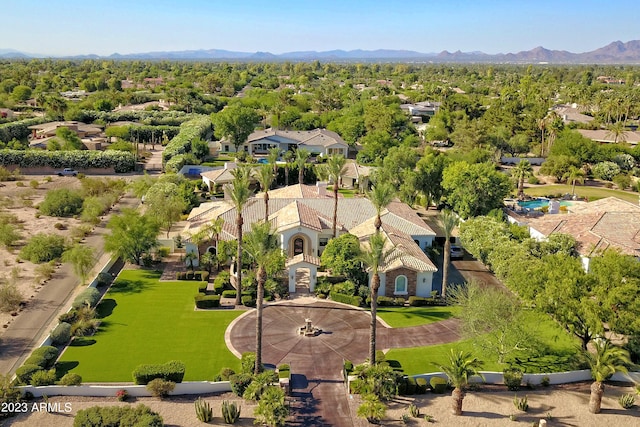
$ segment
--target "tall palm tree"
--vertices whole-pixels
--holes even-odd
[[[591,371],[594,382],[591,386],[591,391],[589,405],[589,412],[596,414],[600,412],[602,399],[605,390],[604,381],[611,377],[616,372],[627,372],[626,366],[631,364],[629,353],[625,350],[612,344],[607,340],[594,340],[595,353],[586,351],[585,355]]]
[[[625,123],[621,121],[618,121],[607,125],[607,136],[614,138],[614,143],[621,141],[626,143],[626,133],[625,135],[626,128]]]
[[[476,358],[472,357],[471,353],[465,353],[461,351],[457,352],[451,349],[448,365],[438,365],[439,369],[447,375],[450,383],[454,388],[452,395],[453,400],[452,405],[452,413],[455,415],[462,415],[463,400],[465,396],[464,388],[468,385],[470,377],[477,375],[482,377],[479,372],[482,367],[482,362]]]
[[[285,163],[284,165],[285,179],[285,186],[289,186],[289,174],[291,162],[293,158],[293,154],[291,151],[287,150],[283,155],[283,159]]]
[[[328,158],[326,165],[329,179],[333,181],[334,204],[333,223],[333,237],[335,238],[337,234],[337,218],[338,196],[339,185],[346,170],[346,158],[342,155],[333,155]]]
[[[256,265],[257,294],[256,299],[256,306],[257,310],[256,317],[256,357],[254,371],[257,375],[262,369],[262,318],[263,308],[264,286],[267,279],[267,271],[269,266],[278,256],[282,256],[282,251],[280,250],[278,237],[274,233],[271,226],[268,222],[252,224],[252,230],[244,238],[244,250]]]
[[[236,275],[237,279],[236,294],[236,299],[235,303],[238,307],[241,303],[242,283],[242,241],[243,217],[242,212],[251,195],[251,191],[249,187],[249,177],[250,169],[244,167],[240,167],[231,171],[234,177],[231,185],[229,189],[229,194],[232,202],[237,212],[236,222],[238,243],[236,259]]]
[[[381,182],[371,188],[373,189],[366,194],[376,210],[377,215],[374,224],[377,233],[379,232],[382,224],[381,219],[381,211],[391,203],[395,195],[395,189],[389,182]]]
[[[259,168],[257,173],[256,178],[260,184],[261,189],[264,193],[263,197],[265,206],[265,212],[264,221],[268,223],[269,209],[269,197],[268,192],[271,185],[274,179],[274,177],[271,166],[268,164],[264,164]]]
[[[279,157],[280,157],[281,151],[279,147],[274,147],[269,150],[269,153],[267,157],[268,163],[268,164],[272,165],[273,169],[273,173],[274,177],[277,176],[278,168],[277,163],[276,163]]]
[[[584,184],[585,178],[585,173],[582,169],[575,166],[571,166],[569,170],[562,177],[567,183],[571,183],[572,187],[572,195],[575,196],[575,187],[576,183]]]
[[[521,160],[512,170],[512,174],[517,181],[518,189],[518,198],[524,197],[524,182],[525,178],[533,172],[533,168],[528,160]]]
[[[370,271],[371,279],[370,287],[371,307],[370,340],[369,359],[372,366],[376,363],[375,355],[376,351],[377,302],[377,300],[380,283],[380,278],[379,273],[384,265],[393,261],[397,256],[398,252],[395,251],[395,246],[385,249],[387,241],[386,237],[380,232],[376,232],[370,236],[367,249],[363,251],[358,255],[358,259],[367,266]]]
[[[458,224],[458,217],[453,211],[447,210],[443,210],[440,214],[440,220],[445,236],[445,241],[443,259],[442,289],[441,294],[443,299],[446,298],[446,294],[450,262],[451,238],[453,231]]]
[[[304,175],[304,171],[307,160],[310,156],[310,152],[305,149],[300,149],[296,151],[295,163],[298,168],[298,183],[303,185]]]

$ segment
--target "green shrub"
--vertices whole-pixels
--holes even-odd
[[[436,376],[435,376],[430,379],[429,383],[434,393],[441,394],[445,393],[447,389],[448,383],[446,379]]]
[[[234,290],[226,290],[222,292],[222,297],[225,298],[235,298],[236,296],[236,291]]]
[[[97,289],[92,287],[88,287],[81,292],[74,300],[72,306],[75,309],[88,306],[91,307],[95,307],[100,300],[101,294]]]
[[[411,417],[415,418],[419,418],[420,416],[420,411],[418,407],[414,404],[413,403],[409,405],[408,410]]]
[[[529,408],[527,395],[526,396],[522,398],[518,398],[517,395],[514,395],[513,403],[515,408],[523,412],[527,412]]]
[[[354,306],[358,306],[358,307],[362,305],[362,297],[358,296],[352,296],[343,294],[336,292],[331,292],[330,294],[331,300],[342,303],[349,304]]]
[[[198,286],[198,293],[206,294],[208,285],[205,281],[205,283],[200,283]]]
[[[523,373],[520,369],[514,368],[504,369],[503,373],[504,383],[510,391],[518,391],[521,385],[523,377]]]
[[[344,363],[344,368],[347,373],[351,373],[353,371],[354,367],[353,362],[349,361],[350,360],[345,360]]]
[[[206,271],[195,271],[194,274],[194,280],[207,282],[209,277],[209,273]]]
[[[165,246],[164,246],[157,248],[156,254],[159,259],[166,258],[170,253],[170,248]]]
[[[256,300],[250,295],[245,295],[241,297],[242,306],[243,305],[247,307],[255,307],[256,305]]]
[[[198,420],[204,423],[208,423],[212,420],[213,412],[209,404],[200,397],[194,402],[196,415]]]
[[[240,397],[243,396],[246,389],[252,381],[252,375],[248,373],[241,373],[230,376],[229,379],[230,383],[233,393]]]
[[[225,287],[230,286],[230,277],[229,272],[225,271],[219,273],[214,280],[213,285],[215,294],[222,294],[223,291]]]
[[[410,306],[420,307],[423,306],[430,306],[435,305],[438,303],[437,302],[434,298],[428,297],[411,296],[408,300]]]
[[[150,381],[146,386],[147,390],[151,393],[153,397],[156,397],[161,399],[168,396],[175,388],[175,382],[162,379],[163,378],[157,378]]]
[[[244,352],[241,356],[241,364],[242,372],[245,373],[253,373],[254,371],[256,356],[254,352]]]
[[[235,424],[238,420],[241,414],[241,407],[236,405],[236,403],[231,403],[226,400],[222,402],[221,409],[223,419],[226,424]]]
[[[394,299],[390,297],[382,296],[378,296],[377,299],[377,304],[380,306],[393,306],[394,304]]]
[[[233,369],[229,368],[222,368],[219,375],[221,381],[229,381],[229,378],[236,373],[235,372]]]
[[[26,245],[20,250],[20,257],[37,264],[51,261],[60,258],[65,248],[65,241],[63,237],[55,234],[50,234],[38,233],[29,239]]]
[[[51,346],[43,346],[36,349],[32,352],[30,357],[25,362],[26,365],[30,364],[34,364],[39,366],[44,369],[47,369],[53,366],[59,354],[58,348]],[[33,362],[39,362],[37,363],[26,363],[31,360]]]
[[[200,294],[195,297],[195,304],[197,308],[202,309],[215,308],[220,306],[220,295],[206,295]]]
[[[629,409],[633,407],[635,403],[635,396],[630,393],[626,393],[628,394],[624,394],[619,397],[618,401],[621,407],[625,409]]]
[[[135,407],[129,406],[115,406],[101,407],[97,406],[79,410],[74,419],[74,427],[100,427],[105,426],[122,427],[126,426],[145,427],[161,427],[164,425],[162,417],[158,413],[154,412],[147,406],[141,404]]]
[[[176,272],[176,280],[187,280],[187,273],[185,272]]]
[[[415,378],[409,376],[406,380],[406,395],[413,395],[416,393],[417,385]]]
[[[422,394],[426,393],[428,387],[427,386],[427,380],[424,378],[416,378],[416,394]]]
[[[51,331],[50,336],[53,344],[59,345],[67,343],[71,337],[71,324],[64,322],[60,323]]]
[[[43,370],[41,366],[29,364],[25,364],[16,370],[15,374],[17,379],[20,384],[30,384],[31,382],[32,375],[39,371]]]
[[[75,373],[67,373],[61,378],[59,382],[61,385],[70,386],[81,385],[82,381],[82,377],[79,375]]]
[[[56,381],[56,372],[54,368],[50,370],[41,370],[33,373],[31,377],[31,385],[36,386],[45,386],[54,384]]]
[[[78,214],[81,212],[83,204],[83,199],[79,191],[71,190],[63,188],[63,189],[50,190],[47,194],[43,202],[39,205],[38,210],[45,215],[57,217],[70,217]]]
[[[158,378],[177,383],[181,383],[184,377],[185,371],[185,366],[183,362],[179,361],[171,361],[164,364],[147,364],[139,365],[133,372],[134,383],[140,385],[148,384],[151,381]]]
[[[550,384],[550,380],[549,376],[546,376],[546,375],[542,377],[540,383],[543,387],[548,387]]]

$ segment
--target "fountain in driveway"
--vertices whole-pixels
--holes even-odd
[[[301,327],[298,328],[298,333],[299,335],[308,336],[316,336],[323,332],[322,331],[322,330],[312,325],[312,320],[306,317],[305,321],[305,325]]]

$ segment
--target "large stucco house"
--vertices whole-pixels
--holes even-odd
[[[317,129],[308,131],[280,130],[270,129],[256,131],[249,135],[247,141],[239,147],[239,150],[247,152],[252,155],[262,155],[267,154],[271,148],[278,148],[282,151],[302,149],[305,149],[312,153],[325,157],[338,154],[341,154],[347,157],[348,151],[348,145],[337,133],[324,129]],[[223,139],[220,143],[220,150],[226,152],[234,152],[235,148],[233,144]]]
[[[317,281],[317,275],[321,255],[332,235],[334,200],[331,193],[326,191],[326,184],[319,182],[317,186],[295,185],[274,190],[269,192],[269,219],[279,237],[281,247],[287,257],[286,265],[289,279],[289,292],[293,293],[300,289],[300,272],[307,274],[308,290],[313,291]],[[435,235],[434,231],[424,223],[410,207],[394,200],[382,213],[382,231],[387,238],[389,247],[394,244],[398,254],[390,264],[382,266],[380,296],[431,296],[433,273],[438,270],[423,251],[432,245]],[[337,222],[338,234],[350,233],[355,235],[365,244],[371,234],[375,232],[374,222],[376,210],[367,198],[340,198],[338,203]],[[193,234],[215,218],[224,218],[224,225],[220,240],[236,240],[236,210],[228,200],[220,200],[203,204],[189,215],[185,234]],[[261,194],[256,194],[246,205],[243,211],[245,233],[251,231],[251,224],[264,219],[264,202]],[[216,250],[206,246],[204,250]]]

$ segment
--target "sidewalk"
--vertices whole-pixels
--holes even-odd
[[[68,264],[63,264],[55,273],[51,280],[29,301],[26,307],[10,324],[3,335],[0,342],[0,373],[13,374],[35,347],[39,346],[51,330],[57,323],[57,317],[66,310],[76,293],[81,290],[79,279],[75,277],[72,267]],[[103,247],[103,235],[107,233],[106,225],[111,215],[119,213],[122,207],[136,208],[140,202],[134,197],[125,196],[85,240],[85,244],[93,247],[97,261],[91,276],[92,278],[111,258],[110,253],[105,253]]]

